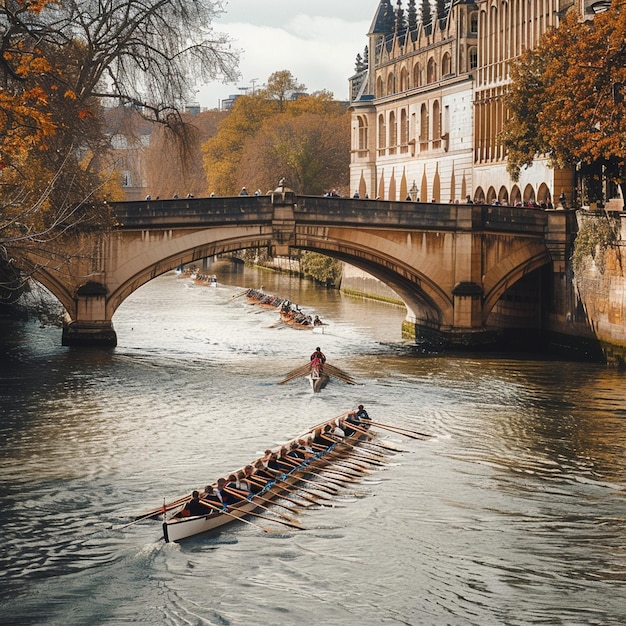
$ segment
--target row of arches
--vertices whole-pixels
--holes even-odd
[[[505,206],[533,206],[535,205],[549,207],[552,205],[552,195],[546,183],[541,183],[536,190],[532,184],[527,184],[522,191],[518,185],[514,184],[509,191],[506,186],[502,186],[497,190],[491,185],[486,192],[479,185],[474,194],[474,201],[486,204],[492,204],[496,202]]]

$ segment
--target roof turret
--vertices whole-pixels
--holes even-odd
[[[377,34],[390,34],[394,32],[395,18],[395,14],[390,0],[381,0],[378,7],[371,25],[369,33],[370,35]]]

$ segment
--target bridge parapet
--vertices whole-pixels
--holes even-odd
[[[113,212],[120,228],[166,228],[197,227],[246,223],[271,223],[273,215],[273,205],[270,196],[238,196],[231,197],[197,198],[181,200],[159,200],[112,203]]]
[[[341,198],[306,197],[298,197],[295,214],[299,223],[312,222],[323,222],[330,225],[379,226],[387,227],[391,224],[400,228],[448,231],[483,231],[517,233],[543,235],[547,222],[545,211],[525,208],[477,205],[395,202]]]

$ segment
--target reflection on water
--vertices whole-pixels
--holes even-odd
[[[109,351],[71,350],[60,346],[60,331],[31,325],[3,328],[0,343],[0,473],[1,575],[0,624],[117,624],[139,621],[155,624],[346,624],[621,624],[626,622],[624,575],[626,455],[625,394],[621,373],[601,366],[506,357],[420,355],[399,337],[404,311],[396,307],[349,298],[296,279],[246,270],[242,275],[219,275],[218,289],[205,288],[171,274],[150,282],[125,302],[114,317],[119,347]],[[435,435],[425,442],[387,434],[386,439],[404,450],[342,493],[335,508],[308,509],[300,515],[305,532],[274,526],[275,533],[265,534],[244,523],[179,545],[162,544],[158,522],[119,528],[139,514],[248,462],[261,451],[362,401],[375,419]],[[277,313],[252,307],[239,295],[244,287],[259,287],[287,298],[329,322],[323,335],[276,326]],[[303,380],[274,385],[285,373],[303,363],[319,344],[332,362],[360,381],[356,388],[333,380],[322,393],[313,395]]]

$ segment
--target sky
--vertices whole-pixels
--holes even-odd
[[[348,78],[353,74],[357,54],[363,54],[367,42],[367,33],[380,0],[228,0],[224,2],[225,12],[214,23],[214,30],[229,35],[234,48],[240,51],[239,69],[241,76],[237,84],[224,84],[218,81],[207,84],[199,89],[197,99],[203,108],[218,108],[221,100],[228,98],[231,94],[245,93],[245,89],[259,88],[276,71],[289,70],[295,79],[306,86],[309,93],[324,89],[333,93],[336,99],[348,100]]]

